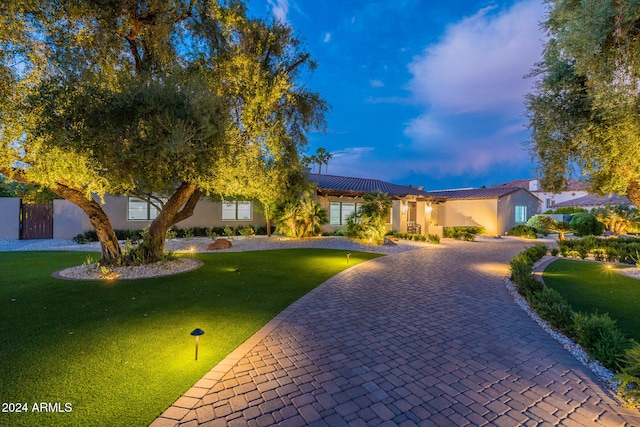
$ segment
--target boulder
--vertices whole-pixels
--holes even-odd
[[[230,241],[225,239],[220,238],[222,239],[217,239],[206,247],[206,250],[214,250],[227,249],[232,247],[232,245]]]

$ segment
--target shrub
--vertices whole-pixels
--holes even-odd
[[[528,238],[534,239],[537,237],[536,232],[534,229],[526,225],[521,224],[511,228],[508,232],[508,235],[513,236]]]
[[[238,231],[240,235],[246,237],[253,236],[255,233],[254,229],[251,227],[242,227],[244,228],[240,228]]]
[[[606,314],[588,314],[576,313],[574,316],[574,324],[576,341],[582,346],[589,356],[600,361],[603,366],[614,371],[620,371],[625,353],[629,346],[629,342],[617,327],[614,321]]]
[[[321,226],[328,222],[327,212],[314,200],[307,195],[301,199],[288,201],[276,209],[275,221],[277,224],[277,231],[289,237],[300,238],[316,236],[321,234]]]
[[[379,192],[374,192],[363,195],[363,202],[358,210],[352,213],[347,219],[346,231],[349,238],[359,240],[369,244],[380,244],[384,243],[384,237],[386,233],[386,218],[392,202],[390,198],[387,194]]]
[[[561,331],[570,336],[574,336],[574,313],[571,307],[565,299],[561,296],[559,292],[553,289],[546,287],[540,291],[533,294],[530,299],[531,306],[539,316]]]
[[[481,226],[458,226],[454,227],[443,227],[443,236],[446,238],[451,238],[469,241],[474,241],[476,235],[481,234],[486,234],[486,229]]]
[[[77,234],[72,240],[79,244],[85,244],[88,242],[84,234]]]
[[[429,242],[433,244],[439,244],[441,240],[439,235],[433,234],[429,234],[428,237]]]
[[[561,251],[557,248],[553,248],[552,250],[551,248],[551,256],[557,257],[560,252]]]
[[[581,236],[585,236],[589,235],[598,236],[603,234],[604,228],[604,224],[597,220],[595,216],[589,213],[584,212],[575,214],[571,217],[570,224],[571,228],[574,230],[576,235]]]
[[[548,236],[556,222],[554,219],[549,216],[545,215],[535,215],[529,219],[526,224],[528,227],[533,228],[536,232],[541,234],[545,236]]]
[[[617,378],[620,382],[618,392],[631,406],[640,407],[640,343],[634,343],[633,347],[629,348],[625,353],[623,361],[624,366]]]

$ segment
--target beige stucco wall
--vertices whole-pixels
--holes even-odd
[[[516,225],[515,218],[515,206],[527,206],[527,219],[540,212],[540,200],[523,189],[499,199],[465,200],[448,200],[437,208],[437,224],[447,227],[460,226],[484,226],[488,235],[503,235],[511,228]]]
[[[216,227],[229,226],[234,227],[252,225],[265,226],[266,222],[259,210],[259,205],[254,201],[251,221],[222,221],[222,204],[203,199],[196,206],[192,216],[177,224],[177,227]],[[89,219],[80,208],[65,200],[55,200],[54,205],[54,238],[73,238],[78,234],[93,229]],[[148,220],[128,220],[128,197],[105,196],[103,208],[111,220],[113,228],[117,230],[142,229],[148,226],[152,222]]]
[[[449,200],[440,206],[438,214],[438,224],[445,227],[462,226],[484,226],[488,235],[496,235],[501,234],[498,229],[497,210],[497,199],[486,199],[482,200]]]

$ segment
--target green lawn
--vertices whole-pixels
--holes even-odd
[[[544,272],[543,277],[546,285],[559,291],[562,296],[569,302],[575,311],[588,312],[608,313],[610,317],[616,321],[618,326],[627,337],[640,341],[640,280],[627,277],[609,270],[605,264],[572,260],[560,259],[549,265]],[[622,268],[618,266],[613,268]]]
[[[0,413],[0,425],[22,426],[99,426],[144,426],[150,423],[224,357],[283,309],[318,285],[345,268],[380,255],[353,252],[348,265],[344,251],[306,249],[256,252],[197,254],[206,265],[196,271],[162,278],[112,282],[70,281],[55,279],[50,276],[53,271],[82,263],[87,257],[86,253],[62,252],[22,252],[0,253],[0,352],[0,402],[27,403],[28,413]],[[53,403],[52,409],[72,409],[71,412],[33,413],[33,405],[41,402]],[[206,334],[200,338],[199,361],[194,360],[195,341],[189,332],[200,327]]]

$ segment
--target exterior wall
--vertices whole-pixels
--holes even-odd
[[[444,204],[439,205],[437,221],[438,225],[446,227],[463,226],[484,226],[488,235],[496,235],[500,234],[498,226],[498,219],[497,199],[484,199],[482,200],[447,200]]]
[[[88,218],[81,209],[72,203],[66,200],[53,200],[54,218],[54,224],[53,239],[71,239],[87,230],[92,228]]]
[[[19,239],[20,233],[20,198],[0,198],[0,212],[2,213],[0,216],[0,239]]]
[[[551,193],[537,192],[533,193],[542,201],[541,207],[541,211],[544,212],[548,210],[555,210],[554,204],[556,204],[580,198],[590,194],[586,191],[565,191],[557,194]],[[547,201],[550,200],[552,204],[549,207]]]
[[[517,223],[515,220],[515,206],[527,206],[527,211],[526,220],[539,213],[541,204],[538,198],[532,196],[524,191],[517,191],[498,200],[498,215],[497,220],[498,224],[495,236],[496,235],[504,235],[511,228],[519,224],[523,224],[523,222]]]
[[[266,222],[262,214],[257,211],[258,205],[254,201],[251,221],[222,221],[222,204],[204,199],[197,204],[191,217],[178,223],[176,227],[218,227],[229,226],[233,227],[254,225],[265,226]],[[71,203],[64,200],[55,200],[54,205],[54,238],[71,238],[83,232],[94,229],[88,218],[81,209]],[[103,208],[111,221],[113,228],[117,230],[142,229],[150,225],[151,220],[128,220],[128,197],[105,196]]]

